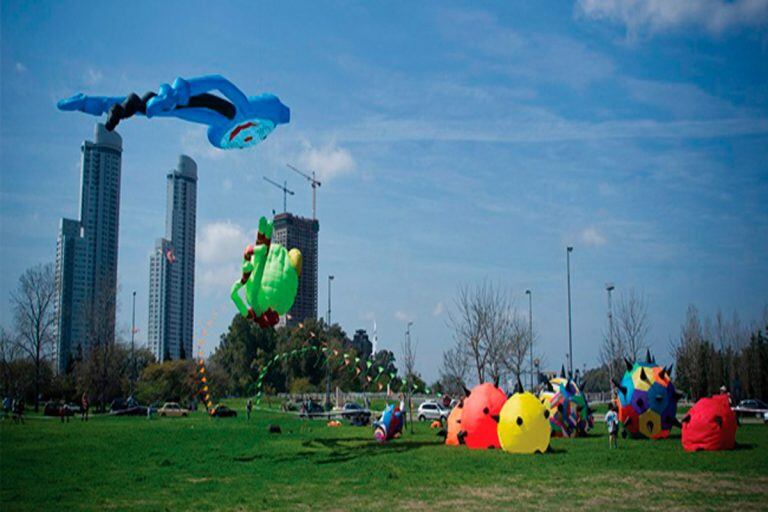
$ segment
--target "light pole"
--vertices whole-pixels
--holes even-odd
[[[534,388],[534,377],[533,354],[533,341],[532,318],[532,293],[530,289],[525,291],[525,293],[529,299],[529,339],[530,361],[531,376],[530,379],[530,388],[532,392]]]
[[[328,417],[330,421],[330,399],[331,385],[330,362],[329,358],[326,355],[326,408],[329,413]],[[329,332],[330,335],[331,317],[331,283],[334,279],[334,275],[328,275],[328,302],[327,321]]]
[[[135,334],[136,330],[135,325],[135,313],[136,295],[136,291],[133,291],[132,296],[132,316],[131,339],[131,366],[130,389],[130,396],[133,396],[136,365],[135,354]]]
[[[570,254],[573,250],[573,246],[568,246],[566,254],[567,258],[567,288],[568,310],[568,328],[569,350],[568,354],[569,364],[569,377],[572,378],[573,374],[573,363],[572,340],[572,322],[571,299],[570,265]]]
[[[611,350],[609,365],[609,374],[611,384],[613,379],[613,372],[614,362],[613,360],[615,353],[614,347],[613,330],[612,297],[612,292],[616,287],[611,283],[607,283],[606,286],[608,305],[609,334],[609,346]]]
[[[406,421],[409,426],[410,424],[410,431],[413,435],[412,410],[412,406],[411,395],[413,384],[413,380],[412,376],[409,371],[409,375],[407,377],[407,386],[408,384],[407,394],[408,408],[409,410],[408,415],[405,415]],[[406,346],[408,351],[410,351],[412,347],[411,348],[410,328],[413,324],[413,321],[408,321],[406,328]]]

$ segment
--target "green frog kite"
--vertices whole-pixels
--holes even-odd
[[[288,250],[279,244],[271,242],[273,226],[265,217],[260,217],[256,245],[248,245],[245,250],[241,278],[232,285],[231,297],[242,316],[257,323],[261,328],[265,329],[278,324],[280,315],[286,314],[293,305],[297,292],[302,265],[302,255],[298,249]],[[245,286],[245,297],[248,304],[244,302],[239,292]]]

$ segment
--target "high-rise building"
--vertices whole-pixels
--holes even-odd
[[[176,169],[167,174],[166,237],[156,241],[155,251],[150,258],[150,281],[148,337],[149,346],[158,360],[188,358],[193,357],[195,247],[197,170],[196,164],[189,156],[181,155]]]
[[[55,358],[59,372],[66,371],[76,353],[85,353],[95,343],[110,343],[114,342],[121,170],[122,139],[118,133],[107,131],[103,124],[96,124],[94,131],[94,141],[85,141],[81,147],[81,188],[79,220],[62,218],[58,236],[55,274],[56,286],[54,309]]]
[[[302,255],[302,271],[299,281],[298,291],[294,304],[286,317],[280,320],[288,326],[293,326],[309,318],[313,319],[317,318],[318,290],[318,242],[319,222],[314,219],[309,219],[297,216],[290,213],[282,213],[274,216],[274,221],[272,241],[280,244],[289,250],[293,248],[299,249]]]

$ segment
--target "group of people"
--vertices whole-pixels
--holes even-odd
[[[23,423],[24,421],[23,417],[25,408],[25,404],[23,398],[15,399],[8,396],[3,399],[3,419],[12,418],[14,423]]]

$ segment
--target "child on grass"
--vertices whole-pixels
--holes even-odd
[[[605,416],[605,420],[609,435],[609,448],[617,448],[619,425],[618,414],[617,416],[615,404],[609,403],[609,409]]]

